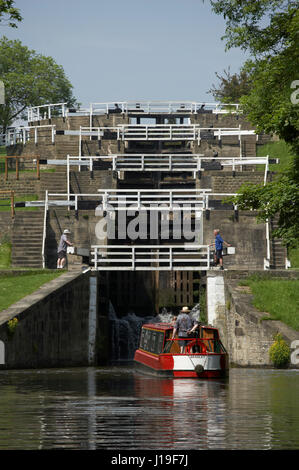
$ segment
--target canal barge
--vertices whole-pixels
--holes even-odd
[[[139,348],[135,351],[134,361],[135,365],[144,371],[157,375],[175,378],[219,378],[226,377],[228,372],[228,355],[219,337],[218,329],[208,326],[199,326],[197,336],[188,337],[183,353],[180,352],[179,342],[180,338],[176,337],[172,340],[173,329],[173,325],[169,323],[150,323],[142,325]]]

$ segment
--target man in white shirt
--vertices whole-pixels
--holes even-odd
[[[73,246],[73,244],[72,243],[68,241],[67,236],[71,232],[67,229],[65,229],[60,239],[60,241],[57,252],[58,252],[57,267],[57,269],[63,269],[65,265],[66,261],[67,246]]]

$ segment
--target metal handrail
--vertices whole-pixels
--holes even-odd
[[[116,112],[124,114],[132,113],[136,114],[140,113],[147,114],[153,113],[174,114],[180,114],[184,113],[195,114],[205,111],[209,111],[215,114],[224,113],[241,113],[242,111],[239,103],[235,103],[229,104],[216,102],[178,101],[144,101],[139,101],[97,102],[90,103],[86,108],[77,108],[76,114],[90,115],[91,121],[93,115],[101,115]],[[68,108],[66,102],[60,103],[46,104],[27,108],[28,123],[45,119],[50,119],[55,111],[61,116],[64,117],[72,113],[72,109]]]
[[[38,129],[49,128],[51,131],[51,142],[54,143],[55,139],[56,130],[55,132],[56,125],[52,125],[48,124],[49,125],[26,126],[22,126],[13,128],[7,130],[5,137],[5,145],[8,146],[16,145],[18,143],[26,144],[26,142],[30,141],[30,133],[34,130],[34,139],[35,145],[38,141]]]
[[[28,122],[32,122],[41,120],[46,119],[51,119],[54,110],[57,110],[59,114],[63,117],[65,117],[67,112],[67,102],[63,102],[65,103],[60,103],[48,104],[31,107],[30,106],[27,110],[27,116]],[[44,113],[42,114],[42,109],[45,109]]]
[[[48,204],[48,190],[46,190],[45,193],[45,199],[44,214],[43,229],[42,248],[42,265],[44,269],[45,267],[45,244],[46,238],[47,222]]]
[[[91,263],[93,263],[92,271],[99,271],[103,270],[108,271],[118,270],[141,271],[190,270],[208,270],[210,267],[210,249],[209,245],[185,244],[179,245],[91,245]],[[116,259],[111,257],[117,256]]]

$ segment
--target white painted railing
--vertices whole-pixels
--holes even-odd
[[[160,189],[142,190],[125,189],[125,190],[116,189],[104,190],[98,190],[103,210],[107,211],[109,207],[115,210],[139,210],[146,209],[162,211],[165,210],[170,211],[174,208],[182,207],[187,210],[196,209],[196,210],[205,209],[207,195],[210,190],[190,189],[176,189],[164,190]]]
[[[39,121],[45,119],[50,119],[53,117],[61,116],[64,117],[67,115],[68,108],[66,102],[62,103],[48,104],[37,106],[27,108],[27,118],[29,122]]]
[[[47,222],[48,204],[48,190],[45,191],[44,211],[44,213],[43,230],[42,247],[42,265],[44,269],[46,265],[45,260],[45,248],[46,240]]]
[[[113,112],[139,114],[137,113],[150,114],[160,113],[167,114],[180,114],[184,113],[195,114],[204,110],[211,111],[214,113],[240,112],[240,104],[236,103],[230,105],[226,104],[211,102],[177,101],[125,101],[122,102],[90,103],[90,114],[107,114]]]
[[[111,155],[87,156],[72,156],[68,155],[66,159],[47,159],[45,164],[61,166],[67,165],[67,174],[69,180],[70,167],[75,166],[79,168],[87,166],[92,173],[95,162],[102,162],[110,164],[109,169],[113,171],[144,172],[149,171],[158,172],[188,172],[205,171],[204,164],[214,163],[218,163],[223,167],[231,168],[235,172],[238,168],[241,172],[244,166],[265,165],[264,180],[264,184],[266,184],[269,167],[269,156],[263,157],[242,158],[236,157],[206,157],[202,154],[113,154]],[[279,159],[273,159],[275,163],[279,163]]]
[[[91,255],[92,271],[111,271],[115,270],[132,271],[165,271],[174,270],[179,271],[206,270],[210,269],[211,258],[210,253],[210,247],[207,245],[186,244],[184,245],[91,245]]]
[[[44,207],[46,203],[48,207],[73,207],[78,211],[79,201],[96,201],[98,204],[97,209],[105,211],[126,211],[130,210],[134,211],[145,210],[161,211],[184,210],[213,210],[213,206],[212,201],[226,198],[230,198],[237,195],[237,193],[212,193],[210,189],[156,189],[146,190],[124,189],[100,189],[97,194],[85,193],[47,193],[47,200],[31,201],[25,201],[24,207]],[[236,210],[237,206],[233,204]]]
[[[18,143],[22,143],[23,145],[32,140],[33,140],[35,144],[38,143],[39,134],[39,130],[45,130],[49,129],[51,133],[51,142],[53,143],[55,142],[56,126],[54,125],[39,125],[37,126],[25,126],[12,128],[7,130],[5,137],[5,146],[12,146]]]
[[[204,128],[199,125],[193,124],[188,125],[180,124],[158,124],[154,125],[148,124],[125,124],[112,127],[80,127],[80,131],[65,131],[65,135],[79,135],[81,140],[83,136],[96,137],[99,141],[104,137],[113,139],[130,141],[129,140],[139,141],[164,140],[170,141],[181,140],[197,140],[199,144],[202,139],[211,139],[217,137],[219,141],[226,136],[236,136],[240,139],[242,135],[256,135],[254,130],[242,130],[240,127],[236,128]]]
[[[134,114],[141,114],[145,115],[150,114],[196,114],[205,111],[209,111],[215,114],[232,113],[241,113],[242,111],[239,103],[227,104],[211,102],[181,101],[121,101],[115,102],[108,102],[90,103],[88,107],[84,108],[83,107],[76,109],[74,115],[89,115],[92,120],[92,115],[102,115],[111,113]],[[31,107],[27,108],[28,122],[32,122],[59,116],[65,117],[73,114],[73,110],[68,108],[66,103],[55,103]]]

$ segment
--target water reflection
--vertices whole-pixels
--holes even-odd
[[[299,371],[283,371],[232,369],[228,380],[161,379],[138,374],[130,366],[121,367],[31,371],[0,371],[0,449],[41,449],[60,448],[93,449],[254,449],[297,449],[299,442],[299,412],[297,402],[299,387]]]

